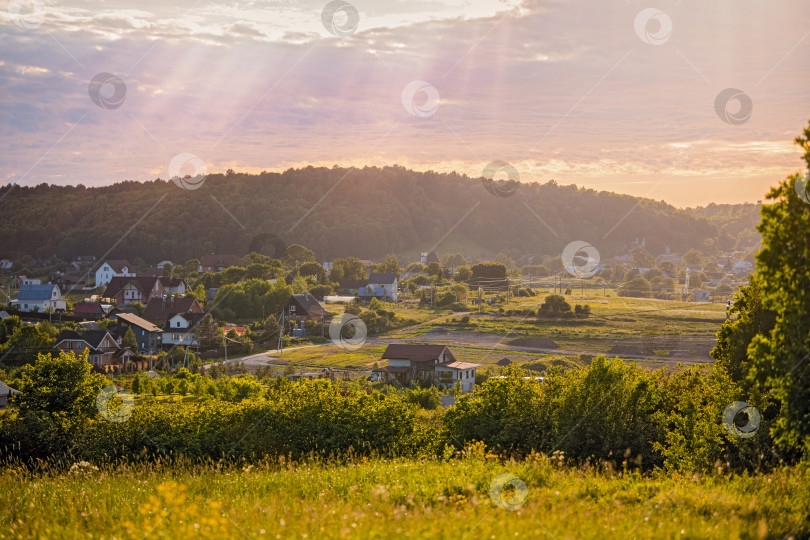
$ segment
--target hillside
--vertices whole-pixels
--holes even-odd
[[[652,254],[662,253],[667,245],[676,253],[698,248],[707,253],[735,247],[736,238],[722,231],[723,223],[693,211],[686,211],[652,200],[549,183],[521,185],[511,197],[492,194],[480,181],[463,175],[414,172],[398,166],[357,169],[308,167],[279,173],[210,175],[199,189],[187,190],[161,179],[143,183],[128,181],[104,187],[38,185],[34,187],[6,186],[0,190],[0,257],[16,258],[22,256],[69,258],[81,253],[112,257],[140,258],[149,263],[164,259],[184,261],[212,251],[244,255],[258,234],[277,235],[285,244],[298,243],[311,247],[322,261],[341,256],[379,258],[390,252],[409,257],[438,244],[439,252],[460,251],[471,257],[491,257],[502,251],[516,258],[528,255],[558,255],[571,240],[587,240],[606,257],[626,252],[634,240],[644,238]]]

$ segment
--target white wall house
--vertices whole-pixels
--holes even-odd
[[[17,298],[11,302],[11,306],[15,309],[25,312],[45,312],[50,309],[55,310],[66,310],[66,302],[62,299],[61,292],[58,286],[54,284],[25,284],[20,287]]]
[[[162,336],[162,343],[164,347],[170,347],[179,346],[183,347],[190,346],[197,346],[198,342],[196,334],[196,325],[201,318],[201,314],[193,313],[188,313],[184,314],[175,314],[168,319],[163,329]]]
[[[99,266],[95,274],[95,286],[106,286],[111,281],[113,277],[135,277],[136,274],[132,265],[127,260],[107,260]]]
[[[365,285],[360,287],[358,292],[359,296],[366,299],[377,298],[381,300],[396,302],[398,291],[398,280],[395,273],[371,273]]]

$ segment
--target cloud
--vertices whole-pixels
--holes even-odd
[[[170,5],[148,1],[135,10],[107,2],[101,11],[82,1],[69,7],[51,6],[41,28],[27,31],[4,22],[4,57],[0,67],[0,132],[9,151],[0,156],[0,170],[8,182],[18,180],[41,158],[24,181],[99,184],[128,179],[152,179],[176,153],[187,151],[200,156],[215,169],[273,170],[312,163],[357,165],[401,163],[422,170],[457,170],[472,174],[496,158],[516,164],[525,180],[577,183],[636,194],[654,193],[683,204],[760,199],[769,186],[802,165],[790,141],[804,124],[810,53],[803,24],[810,7],[798,0],[787,1],[778,9],[751,6],[749,11],[722,1],[719,6],[672,6],[673,35],[661,46],[646,44],[636,35],[633,24],[638,5],[554,1],[517,3],[475,2],[470,8],[455,0],[445,2],[356,2],[362,21],[356,33],[343,39],[329,35],[320,20],[321,2],[261,2]],[[755,106],[750,120],[739,127],[722,122],[713,108],[716,94],[731,86],[749,93]],[[115,110],[101,109],[88,98],[88,81],[102,71],[122,78],[128,90],[123,104]],[[401,91],[413,79],[433,84],[440,96],[437,111],[427,119],[411,116],[401,104]],[[695,189],[691,179],[705,177],[721,188]]]

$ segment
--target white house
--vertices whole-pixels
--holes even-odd
[[[365,299],[377,298],[381,300],[393,302],[397,302],[398,286],[398,280],[395,273],[370,273],[369,277],[365,284],[359,288],[358,295]]]
[[[175,314],[168,318],[162,333],[162,343],[164,347],[170,347],[179,346],[183,347],[190,346],[196,347],[198,343],[196,332],[196,326],[202,318],[204,314],[189,312]]]
[[[441,387],[453,387],[457,382],[462,392],[466,393],[472,391],[475,384],[475,375],[478,364],[458,361],[446,345],[418,344],[389,344],[381,358],[387,361],[387,365],[373,370],[381,381],[389,383],[395,381],[404,386],[418,384],[423,387],[434,385]]]
[[[50,309],[55,310],[66,310],[66,302],[62,298],[61,292],[58,286],[54,284],[39,284],[37,285],[25,284],[20,287],[17,298],[11,302],[11,306],[15,309],[25,312],[45,312]]]
[[[107,260],[96,270],[95,277],[95,286],[105,286],[111,281],[113,277],[135,277],[136,275],[132,264],[125,260]]]
[[[0,260],[0,270],[9,270],[13,267],[13,263],[11,260],[7,259],[4,259]]]

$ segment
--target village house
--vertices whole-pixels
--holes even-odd
[[[9,270],[13,267],[13,263],[11,260],[7,259],[4,259],[0,260],[0,270]]]
[[[185,347],[197,347],[199,343],[197,337],[196,328],[201,319],[204,317],[204,313],[190,312],[173,314],[169,317],[162,331],[162,343],[165,348],[172,348],[176,346]]]
[[[166,293],[164,288],[160,279],[155,277],[120,277],[116,276],[111,279],[107,287],[102,295],[103,298],[113,299],[118,306],[122,306],[134,303],[140,303],[146,305],[153,298],[162,298]]]
[[[184,297],[182,298],[153,298],[149,301],[144,310],[142,316],[145,319],[157,325],[165,324],[172,315],[178,314],[195,313],[203,314],[203,310],[196,298],[192,297]]]
[[[99,266],[95,273],[95,287],[106,286],[115,277],[135,277],[136,274],[132,265],[126,260],[108,260]]]
[[[240,258],[235,255],[222,255],[212,254],[210,255],[203,255],[200,259],[200,264],[198,268],[198,273],[213,272],[219,272],[231,267],[240,265]]]
[[[111,305],[91,302],[80,302],[75,305],[73,309],[74,315],[93,319],[98,319],[102,318],[110,311]]]
[[[183,296],[191,289],[183,278],[164,276],[159,276],[159,280],[166,294],[171,295]]]
[[[398,286],[398,280],[395,273],[370,273],[369,277],[366,283],[359,291],[359,296],[365,300],[369,300],[376,298],[382,301],[393,302],[397,302]]]
[[[133,362],[133,353],[127,348],[122,348],[118,342],[109,331],[103,329],[97,330],[81,330],[64,330],[57,336],[55,347],[64,352],[72,352],[77,356],[86,351],[88,352],[88,361],[95,366],[106,372],[113,372],[128,371],[138,369],[139,365]]]
[[[303,322],[308,320],[312,320],[316,322],[323,322],[325,318],[331,317],[330,313],[326,312],[317,300],[311,293],[307,293],[291,295],[283,309],[285,317],[289,319]]]
[[[118,320],[117,337],[122,340],[129,328],[131,328],[136,339],[139,353],[143,354],[157,354],[160,348],[162,333],[161,329],[154,324],[134,314],[128,313],[117,313],[112,317]]]
[[[62,297],[61,292],[58,286],[54,284],[24,284],[19,289],[17,298],[11,302],[11,308],[24,312],[46,312],[50,310],[57,311],[66,309],[66,302]]]
[[[466,393],[472,391],[475,383],[475,375],[478,364],[458,361],[446,345],[416,344],[389,344],[381,358],[387,361],[387,365],[373,370],[383,382],[390,383],[396,381],[403,386],[408,386],[415,383],[423,387],[428,387],[434,385],[444,388],[452,387],[458,382],[462,392]]]

